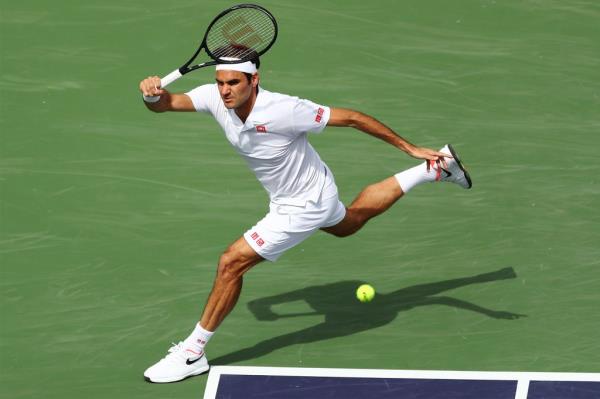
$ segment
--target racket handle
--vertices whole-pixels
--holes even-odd
[[[182,75],[178,68],[161,79],[161,88],[163,88],[170,84],[181,77]]]

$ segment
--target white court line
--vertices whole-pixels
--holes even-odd
[[[263,375],[317,377],[344,377],[367,378],[397,378],[430,379],[479,380],[500,380],[517,381],[516,399],[526,399],[528,391],[529,381],[585,381],[600,382],[600,373],[592,373],[514,372],[455,371],[411,370],[354,369],[314,368],[262,367],[231,366],[213,366],[210,371],[205,392],[204,399],[215,399],[221,374],[236,375]]]
[[[519,379],[517,385],[516,393],[515,395],[515,399],[527,399],[529,384],[530,381],[525,379]]]
[[[217,366],[212,368],[211,366],[204,394],[204,399],[215,399],[216,397],[218,385],[221,373],[222,366]],[[226,374],[226,370],[222,373]],[[216,369],[215,373],[212,371]]]

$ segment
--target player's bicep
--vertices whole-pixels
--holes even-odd
[[[329,126],[346,127],[355,125],[356,116],[357,112],[349,109],[341,108],[331,108],[330,115],[327,125]]]

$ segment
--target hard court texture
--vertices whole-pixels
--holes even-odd
[[[356,235],[342,240],[319,232],[272,264],[260,264],[246,276],[239,304],[208,345],[211,364],[335,368],[446,370],[600,372],[598,301],[600,297],[600,161],[600,3],[594,0],[316,1],[267,0],[260,3],[277,16],[281,33],[273,49],[262,58],[261,81],[265,89],[296,95],[325,105],[352,108],[371,114],[414,143],[436,149],[451,142],[471,172],[475,187],[469,191],[445,184],[420,186]],[[44,1],[3,2],[0,14],[0,312],[0,398],[198,398],[205,389],[206,375],[161,387],[143,382],[142,372],[191,331],[212,285],[216,264],[222,251],[268,211],[267,195],[210,117],[196,114],[153,114],[144,109],[137,86],[148,75],[164,75],[187,60],[213,16],[232,4],[224,1]],[[352,129],[329,128],[309,139],[333,172],[345,204],[365,186],[417,164],[415,160],[388,145]],[[182,78],[170,88],[180,92],[214,80],[210,68]],[[363,304],[355,299],[355,289],[364,282],[378,290],[374,302]],[[267,308],[280,316],[264,321]]]

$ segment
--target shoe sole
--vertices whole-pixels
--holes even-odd
[[[470,189],[472,186],[472,181],[469,174],[462,164],[451,144],[448,144],[448,148],[450,151],[453,158],[456,162],[459,167],[464,174],[467,181],[468,185],[467,189]]]
[[[149,383],[162,384],[181,382],[182,381],[195,376],[201,375],[209,371],[210,370],[210,366],[209,365],[206,369],[202,369],[193,373],[176,380],[160,381],[154,381],[149,378],[149,377],[144,376],[144,380]]]

